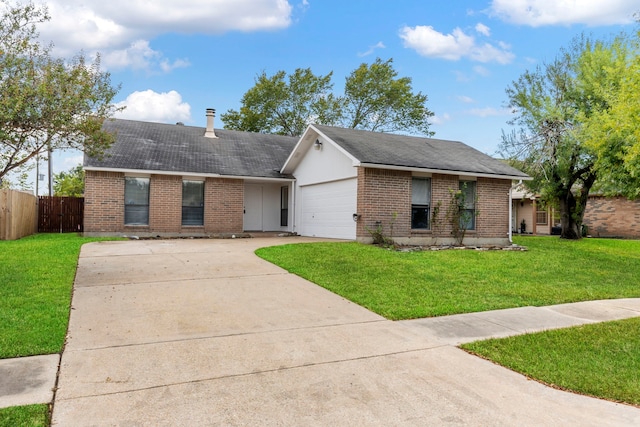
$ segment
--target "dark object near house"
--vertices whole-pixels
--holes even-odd
[[[552,226],[551,231],[551,235],[561,235],[562,228],[560,227],[562,226]]]

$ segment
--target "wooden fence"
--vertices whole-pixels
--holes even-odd
[[[55,232],[59,233],[72,232],[83,232],[84,198],[68,197],[58,197],[40,196],[38,206],[38,232]]]
[[[37,197],[29,193],[14,190],[2,189],[0,192],[0,240],[13,240],[36,233],[37,229]]]

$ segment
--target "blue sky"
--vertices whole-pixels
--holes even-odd
[[[583,32],[601,38],[637,29],[633,14],[640,11],[638,0],[459,0],[447,2],[429,2],[422,0],[180,0],[108,0],[47,0],[52,20],[40,28],[42,39],[53,41],[58,54],[70,56],[81,50],[90,55],[100,51],[103,68],[111,72],[113,84],[122,84],[116,101],[127,108],[118,116],[132,119],[205,126],[205,108],[217,109],[216,127],[223,127],[219,115],[229,109],[238,109],[243,94],[254,85],[255,76],[263,71],[270,75],[282,70],[291,73],[297,68],[311,68],[315,74],[333,73],[334,92],[342,93],[345,77],[362,63],[391,58],[400,76],[412,78],[414,90],[428,95],[428,108],[435,113],[432,128],[437,138],[462,141],[488,154],[494,155],[511,114],[505,108],[505,88],[525,71],[551,59],[575,37]],[[66,153],[53,161],[55,172],[68,169],[80,161],[79,153]]]

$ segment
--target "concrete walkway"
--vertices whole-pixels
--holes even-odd
[[[63,355],[53,414],[53,425],[169,425],[484,425],[640,425],[640,409],[555,390],[459,350],[451,344],[486,338],[640,315],[640,299],[601,301],[537,308],[532,307],[393,323],[256,257],[252,251],[261,246],[304,241],[300,238],[278,239],[194,240],[103,242],[83,246],[76,279],[67,344]],[[7,394],[22,395],[20,390],[6,386],[4,372],[17,372],[15,363],[27,363],[27,359],[5,361],[10,367],[0,366],[0,406],[5,406]],[[27,370],[16,378],[24,387]]]

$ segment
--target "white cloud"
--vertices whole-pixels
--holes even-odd
[[[369,49],[365,52],[356,54],[360,57],[362,57],[370,55],[377,49],[383,49],[387,47],[382,43],[384,42],[378,42],[378,43],[374,45],[369,47]]]
[[[109,69],[120,69],[129,67],[136,70],[145,69],[149,69],[152,62],[155,62],[163,55],[159,52],[154,50],[149,46],[149,42],[145,40],[138,40],[133,42],[130,46],[124,49],[114,50],[103,56],[102,61],[102,65]]]
[[[406,26],[401,29],[400,36],[404,41],[404,45],[415,50],[421,55],[429,57],[436,57],[451,60],[457,60],[467,55],[474,45],[474,41],[473,37],[468,36],[459,28],[454,29],[453,33],[446,35],[438,32],[430,26],[422,26],[410,27]]]
[[[464,103],[471,104],[471,103],[475,103],[475,101],[473,98],[466,96],[460,95],[462,96],[458,96],[457,99]]]
[[[160,67],[163,72],[168,73],[175,69],[180,68],[185,68],[190,66],[191,64],[188,60],[184,59],[179,59],[172,62],[166,59],[163,59],[160,63]]]
[[[473,80],[472,78],[465,73],[458,70],[453,70],[453,73],[456,77],[456,81],[464,83],[467,83]]]
[[[447,113],[445,113],[441,115],[435,115],[430,118],[430,123],[433,125],[442,125],[447,122],[451,120],[451,116]]]
[[[486,43],[481,46],[476,46],[469,55],[473,60],[484,63],[492,62],[494,61],[504,65],[512,62],[515,57],[508,46],[502,43],[499,44],[500,47],[496,47],[488,43]]]
[[[489,76],[491,74],[489,70],[485,67],[480,65],[477,65],[473,67],[474,72],[479,75],[485,77]]]
[[[490,8],[491,14],[496,15],[501,19],[510,23],[535,27],[550,25],[560,25],[583,24],[591,26],[626,24],[633,22],[633,15],[639,10],[638,0],[493,0]]]
[[[276,30],[288,27],[291,23],[292,7],[287,0],[184,0],[177,2],[173,0],[48,0],[47,4],[52,19],[39,27],[42,40],[54,42],[56,52],[62,56],[68,57],[82,50],[90,54],[101,52],[104,57],[120,57],[120,64],[126,64],[122,58],[128,54],[130,66],[137,66],[149,59],[143,55],[150,52],[138,51],[143,56],[138,61],[131,58],[132,51],[125,53],[135,43],[151,40],[159,35],[169,33],[196,34],[219,34],[231,31],[242,31],[247,32]],[[167,60],[170,69],[183,65],[185,60]]]
[[[514,59],[514,54],[510,52],[508,45],[502,43],[497,47],[487,43],[480,45],[476,44],[475,38],[466,34],[459,28],[454,29],[452,33],[446,35],[435,30],[430,26],[422,26],[410,27],[404,26],[400,32],[400,36],[404,41],[404,46],[416,50],[420,55],[429,57],[440,58],[450,60],[459,60],[462,58],[468,58],[472,60],[485,63],[494,61],[503,64],[509,63]]]
[[[171,91],[163,93],[158,93],[151,90],[133,92],[123,101],[115,104],[118,107],[126,107],[123,111],[116,113],[115,117],[119,118],[144,121],[170,123],[183,122],[187,122],[191,121],[191,108],[189,104],[182,101],[181,95],[176,91]]]
[[[185,59],[179,59],[172,62],[163,56],[162,52],[152,49],[148,41],[144,40],[138,40],[133,42],[130,46],[124,49],[110,51],[102,57],[102,65],[109,70],[117,70],[125,68],[130,68],[136,70],[144,70],[151,72],[158,69],[164,73],[168,73],[177,68],[184,68],[190,66],[190,62]]]
[[[491,31],[489,27],[481,23],[479,23],[475,26],[475,30],[479,33],[485,36],[489,37],[491,33]]]
[[[491,107],[481,108],[471,109],[469,112],[471,115],[476,116],[483,118],[489,117],[510,115],[511,111],[508,109],[498,109]]]

